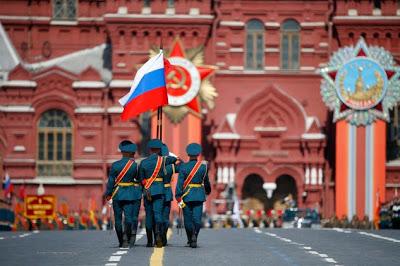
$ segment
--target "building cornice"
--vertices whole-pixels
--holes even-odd
[[[35,110],[32,106],[28,105],[0,105],[0,112],[15,113],[34,113],[35,111]]]
[[[35,88],[37,85],[38,84],[34,81],[28,80],[6,80],[8,81],[0,82],[0,87],[18,87],[31,88]]]
[[[37,177],[33,179],[18,179],[14,178],[10,181],[14,184],[34,184],[53,185],[101,185],[103,184],[103,180],[99,179],[75,179],[71,177]]]

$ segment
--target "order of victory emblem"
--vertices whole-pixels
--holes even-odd
[[[381,119],[389,121],[389,110],[395,106],[400,100],[400,75],[399,68],[395,66],[394,60],[390,53],[380,47],[368,47],[362,37],[355,47],[345,47],[338,50],[332,57],[327,67],[320,69],[320,73],[324,79],[321,85],[321,93],[323,100],[328,107],[334,111],[334,122],[341,119],[347,119],[350,123],[358,126],[370,124],[377,119]]]
[[[166,74],[167,89],[169,105],[162,109],[173,123],[179,123],[188,112],[201,116],[202,111],[201,102],[204,102],[210,109],[214,108],[214,100],[218,95],[215,88],[208,79],[214,72],[216,68],[212,66],[207,66],[203,64],[204,60],[204,47],[201,46],[193,49],[184,50],[182,43],[177,38],[173,44],[171,49],[168,55],[168,59],[171,65]],[[158,48],[153,48],[150,52],[151,56],[158,53]]]

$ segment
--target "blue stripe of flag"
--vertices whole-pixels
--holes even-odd
[[[166,85],[165,80],[164,68],[162,68],[145,74],[141,80],[133,93],[129,98],[130,99],[126,102],[125,106],[133,99],[145,93],[158,88],[163,87]]]

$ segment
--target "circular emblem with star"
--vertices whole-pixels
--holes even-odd
[[[172,47],[168,54],[167,58],[170,64],[166,71],[166,80],[169,105],[162,109],[173,123],[179,123],[188,112],[201,116],[202,111],[202,107],[201,103],[204,102],[208,108],[213,109],[215,103],[214,99],[218,95],[215,88],[208,79],[214,72],[216,67],[204,65],[204,47],[200,46],[195,48],[185,50],[178,37],[173,43]],[[150,55],[158,54],[158,48],[154,47],[150,52]]]
[[[321,85],[321,92],[323,100],[328,107],[334,111],[334,121],[341,119],[347,119],[351,124],[358,125],[367,125],[378,119],[389,121],[389,111],[400,99],[400,93],[399,68],[394,65],[393,57],[381,47],[368,47],[362,38],[361,38],[355,47],[346,47],[342,48],[333,55],[327,67],[320,69],[320,73],[324,79]]]
[[[195,66],[188,60],[184,58],[180,57],[170,57],[168,59],[172,66],[166,74],[167,81],[167,85],[168,99],[170,105],[175,106],[181,106],[185,105],[189,103],[198,95],[200,89],[201,81],[199,72]]]

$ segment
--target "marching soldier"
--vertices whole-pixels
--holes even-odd
[[[169,226],[170,219],[171,201],[173,200],[173,196],[172,192],[171,185],[172,178],[174,174],[179,172],[179,164],[175,165],[176,164],[169,164],[171,165],[166,165],[166,173],[164,179],[164,189],[165,199],[163,207],[163,234],[162,236],[163,246],[167,246],[167,233]],[[169,154],[169,150],[166,144],[163,144],[161,151],[161,155],[164,156],[168,156]]]
[[[134,218],[135,208],[140,208],[141,193],[137,192],[140,185],[137,180],[138,168],[134,160],[134,156],[137,149],[137,145],[130,141],[125,140],[120,143],[119,148],[123,157],[119,160],[113,163],[110,172],[105,196],[107,201],[112,200],[112,204],[114,212],[116,234],[119,242],[119,247],[128,247],[131,245],[132,227],[135,222]],[[125,219],[125,230],[127,243],[123,241],[122,218],[123,212]],[[137,223],[137,216],[136,218],[136,225]]]
[[[153,139],[148,142],[148,147],[150,150],[150,156],[142,160],[139,169],[139,178],[144,188],[144,203],[146,215],[146,223],[147,247],[153,247],[153,234],[152,236],[153,226],[155,226],[155,241],[157,247],[162,247],[163,219],[162,214],[164,201],[165,197],[164,192],[164,186],[165,166],[176,162],[177,159],[169,156],[165,157],[159,155],[163,144],[159,139]]]
[[[178,180],[176,188],[176,194],[175,196],[178,202],[179,207],[183,209],[184,223],[190,247],[195,248],[197,247],[197,239],[201,226],[201,221],[203,210],[203,202],[206,201],[206,195],[211,194],[211,188],[208,175],[207,161],[199,161],[198,157],[201,153],[201,146],[195,142],[187,146],[186,151],[190,158],[189,162],[184,163],[180,166]]]

